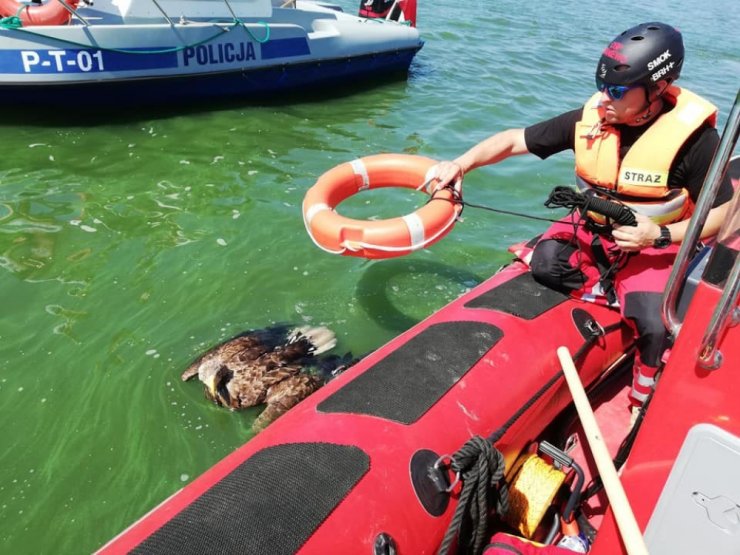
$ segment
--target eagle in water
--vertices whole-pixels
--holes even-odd
[[[300,401],[318,389],[327,381],[340,373],[355,362],[349,353],[343,356],[331,355],[319,356],[336,346],[335,334],[326,327],[290,327],[283,324],[243,333],[212,348],[192,363],[182,375],[183,382],[197,376],[204,385],[206,397],[219,405],[235,410],[243,409],[265,403],[266,407],[253,424],[254,431],[259,431]]]

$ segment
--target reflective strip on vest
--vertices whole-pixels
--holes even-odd
[[[687,189],[671,189],[665,198],[659,201],[650,200],[646,201],[632,201],[614,200],[625,205],[634,211],[649,218],[659,225],[675,222],[687,217],[691,204]],[[595,194],[608,200],[613,200],[599,194],[582,178],[576,176],[576,184],[579,191],[584,194]],[[606,224],[606,217],[589,211],[589,217],[599,224]]]

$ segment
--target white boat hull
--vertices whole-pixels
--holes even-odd
[[[308,9],[275,9],[267,20],[223,18],[217,21],[185,20],[169,23],[162,19],[144,23],[106,22],[116,18],[103,16],[98,23],[91,17],[88,25],[77,24],[0,30],[0,98],[10,104],[67,101],[69,92],[105,92],[106,98],[85,94],[85,102],[145,102],[164,97],[168,100],[203,97],[268,94],[316,84],[352,83],[361,77],[372,77],[407,70],[415,54],[423,45],[417,29],[396,23],[368,20],[319,6]]]

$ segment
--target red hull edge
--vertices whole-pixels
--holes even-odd
[[[436,553],[457,504],[454,495],[443,514],[434,517],[424,509],[411,483],[410,460],[422,448],[438,454],[453,454],[473,435],[489,436],[522,407],[548,380],[561,373],[555,350],[566,345],[574,354],[584,343],[584,337],[574,319],[574,311],[584,311],[605,329],[619,322],[619,314],[612,309],[565,298],[530,320],[499,309],[465,307],[481,295],[496,296],[499,287],[510,288],[517,278],[526,278],[527,268],[516,262],[373,353],[293,409],[261,433],[178,492],[100,550],[106,554],[130,552],[197,501],[244,462],[272,447],[291,444],[320,443],[355,446],[369,457],[369,468],[302,545],[298,553],[372,553],[375,540],[381,533],[392,537],[400,554]],[[316,408],[435,325],[468,321],[494,326],[503,332],[501,338],[413,422],[404,423],[356,411],[324,412]],[[496,445],[510,467],[522,450],[541,433],[572,400],[562,377],[508,429]],[[618,330],[603,337],[587,351],[579,367],[584,385],[593,384],[629,347],[629,335]]]

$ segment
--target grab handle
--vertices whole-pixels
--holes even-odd
[[[699,363],[704,369],[714,370],[720,367],[722,363],[722,355],[718,348],[718,343],[727,327],[740,323],[740,308],[736,307],[740,293],[740,257],[737,257],[732,270],[728,277],[726,286],[711,319],[702,341],[699,353]]]

